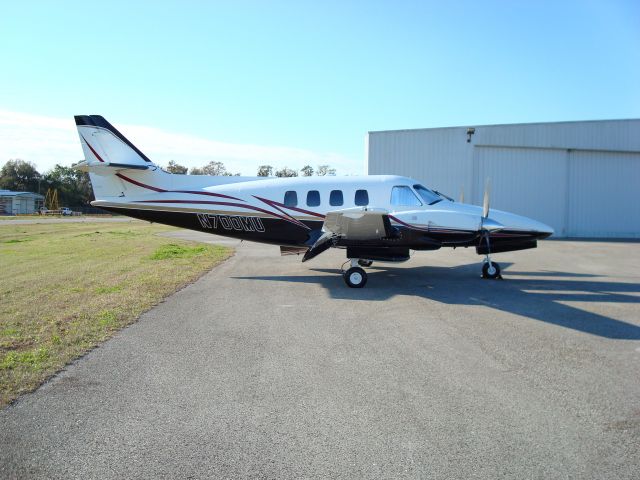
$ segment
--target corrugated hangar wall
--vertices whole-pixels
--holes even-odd
[[[486,178],[491,180],[491,207],[514,212],[545,222],[554,228],[558,237],[640,238],[640,120],[612,120],[573,122],[480,126],[369,132],[367,138],[367,166],[369,174],[397,174],[414,178],[431,187],[458,199],[463,190],[466,203],[481,204]]]

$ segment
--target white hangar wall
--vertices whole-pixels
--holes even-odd
[[[367,168],[369,174],[396,174],[412,177],[430,187],[458,199],[463,190],[466,203],[481,204],[486,179],[491,178],[491,206],[534,218],[552,226],[559,237],[640,238],[640,119],[625,120],[593,121],[479,126],[371,132],[367,135]],[[471,127],[475,133],[467,134]]]

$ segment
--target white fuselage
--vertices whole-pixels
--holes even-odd
[[[154,172],[153,185],[149,184],[148,172],[126,171],[121,176],[122,189],[118,196],[98,198],[94,205],[124,208],[136,208],[186,212],[202,212],[227,215],[248,215],[268,216],[271,211],[275,217],[290,217],[299,221],[319,221],[330,211],[361,207],[384,209],[392,215],[392,223],[427,230],[446,229],[464,231],[476,231],[481,227],[482,207],[451,201],[439,196],[436,203],[430,204],[416,192],[415,187],[419,182],[406,177],[397,176],[305,177],[284,178],[191,176]],[[504,230],[549,233],[554,232],[550,227],[527,217],[497,210],[491,210],[491,219],[502,224]],[[407,187],[414,196],[411,205],[402,204],[404,199],[392,199],[393,187]],[[356,198],[358,191],[367,193]]]

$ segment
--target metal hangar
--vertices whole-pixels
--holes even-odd
[[[640,119],[630,119],[454,127],[368,132],[366,145],[368,174],[397,174],[414,178],[433,188],[458,199],[463,192],[465,203],[481,204],[486,178],[491,180],[491,208],[503,209],[542,221],[555,228],[555,237],[640,238]]]

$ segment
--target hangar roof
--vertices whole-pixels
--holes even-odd
[[[510,147],[602,151],[640,153],[640,119],[621,119],[619,120],[595,120],[560,122],[484,125],[469,125],[462,127],[449,127],[378,131],[369,131],[369,148],[371,148],[371,139],[388,137],[398,140],[404,138],[419,138],[425,141],[444,143],[462,138],[471,145],[481,147]]]
[[[33,196],[39,198],[44,198],[44,196],[40,194],[31,192],[19,192],[7,190],[0,190],[0,197],[5,197],[26,196]]]

